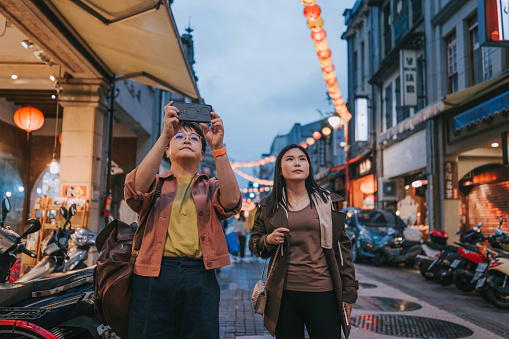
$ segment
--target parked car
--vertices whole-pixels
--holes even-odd
[[[373,260],[376,254],[374,250],[383,238],[401,231],[406,226],[402,219],[396,215],[393,211],[389,210],[373,209],[372,210],[349,207],[341,211],[347,214],[346,221],[346,232],[352,242],[352,258],[355,262],[359,262],[364,259],[368,259]]]

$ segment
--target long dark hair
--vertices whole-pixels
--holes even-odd
[[[288,209],[287,200],[288,195],[287,191],[286,182],[282,174],[281,162],[284,155],[291,149],[297,148],[304,153],[309,164],[309,174],[305,181],[305,185],[310,201],[311,207],[313,207],[312,195],[317,194],[325,203],[327,200],[327,191],[318,185],[314,179],[313,172],[309,155],[304,148],[296,144],[290,144],[281,150],[275,162],[274,177],[273,189],[271,193],[267,198],[267,207],[268,215],[273,215],[277,210],[280,203],[284,208]]]

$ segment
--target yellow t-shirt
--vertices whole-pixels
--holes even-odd
[[[199,239],[197,223],[197,216],[195,204],[192,198],[192,183],[195,176],[184,176],[177,178],[178,186],[175,198],[172,206],[166,241],[163,255],[169,257],[187,257],[199,259],[203,257]]]

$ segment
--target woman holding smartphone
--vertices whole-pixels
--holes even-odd
[[[293,144],[284,148],[278,155],[275,165],[273,191],[269,196],[261,201],[257,210],[249,247],[255,255],[264,258],[270,258],[269,270],[273,267],[273,272],[266,286],[267,300],[264,316],[264,324],[268,331],[278,339],[304,339],[304,324],[311,339],[341,339],[341,326],[348,336],[351,308],[357,297],[358,283],[355,279],[354,267],[351,256],[351,244],[344,227],[345,214],[338,211],[337,205],[342,199],[339,195],[330,193],[322,188],[315,182],[309,156],[304,148]]]
[[[239,213],[242,203],[242,197],[223,144],[224,130],[222,120],[215,112],[211,113],[211,126],[179,120],[178,109],[170,104],[164,107],[165,113],[163,132],[151,150],[138,167],[127,175],[125,186],[126,203],[146,221],[141,247],[134,268],[129,325],[129,338],[186,338],[219,339],[219,311],[220,291],[214,269],[230,264],[230,259],[220,221]],[[197,168],[209,144],[215,159],[217,179],[197,174]],[[171,160],[171,171],[157,174],[164,153]],[[159,197],[150,210],[150,203],[161,180],[163,181]]]

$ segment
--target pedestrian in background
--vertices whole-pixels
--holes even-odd
[[[342,198],[323,189],[315,182],[309,156],[305,149],[292,143],[279,153],[275,163],[273,191],[268,197],[260,201],[256,214],[249,247],[254,254],[263,258],[271,258],[268,272],[274,264],[272,275],[266,285],[267,300],[264,315],[264,324],[268,331],[278,339],[304,339],[304,324],[311,339],[341,339],[341,326],[348,327],[352,306],[357,298],[358,283],[355,279],[354,267],[351,256],[351,244],[344,227],[345,215],[337,210],[337,204]]]
[[[138,167],[127,175],[125,190],[126,201],[134,211],[147,220],[140,250],[135,264],[132,288],[132,299],[129,321],[129,338],[184,338],[219,339],[219,311],[220,291],[214,269],[231,263],[220,221],[238,213],[242,204],[241,194],[223,144],[224,131],[222,119],[212,111],[211,127],[190,122],[179,122],[178,111],[171,103],[164,107],[165,114],[163,132],[151,150]],[[218,179],[196,174],[196,170],[206,150],[206,143],[211,147],[215,160]],[[163,171],[161,175],[157,174],[164,152],[171,161],[171,172]],[[153,207],[146,215],[159,180],[164,180],[160,194]]]
[[[240,252],[235,254],[240,256],[241,260],[243,259],[245,255],[246,239],[247,234],[246,229],[246,220],[243,209],[241,210],[239,214],[235,220],[233,222],[233,226],[234,232],[236,232],[238,237],[240,250],[238,251]]]

